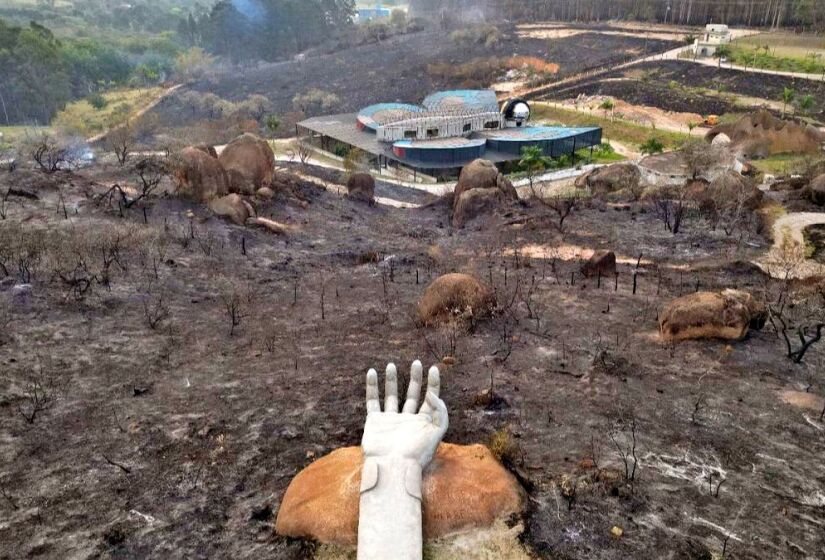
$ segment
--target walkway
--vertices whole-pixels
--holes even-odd
[[[774,223],[773,230],[774,245],[768,253],[754,263],[770,276],[779,279],[804,279],[812,277],[825,275],[825,265],[805,257],[805,243],[804,230],[810,226],[819,225],[825,225],[825,213],[818,212],[789,213],[781,217]]]

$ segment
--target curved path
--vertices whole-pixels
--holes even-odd
[[[784,279],[804,279],[814,276],[825,276],[825,265],[804,257],[805,242],[804,231],[808,227],[816,225],[825,225],[825,212],[803,212],[787,214],[777,219],[773,226],[774,245],[768,253],[754,263],[773,278]],[[787,247],[789,243],[796,248],[789,251]]]

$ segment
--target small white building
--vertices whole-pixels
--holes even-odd
[[[727,25],[721,24],[708,24],[702,37],[698,39],[694,42],[694,53],[698,56],[708,57],[714,55],[720,45],[725,45],[730,43],[732,39],[731,32]]]

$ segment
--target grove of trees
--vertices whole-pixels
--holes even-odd
[[[213,53],[231,58],[236,61],[260,60],[273,61],[300,52],[331,38],[351,24],[355,8],[355,0],[220,0],[210,11],[199,17],[193,13],[179,24],[178,34],[192,46],[200,46]]]
[[[48,124],[57,111],[73,100],[93,97],[98,93],[114,86],[131,84],[140,86],[158,82],[166,77],[174,65],[174,57],[157,57],[130,53],[107,42],[90,37],[60,39],[48,28],[33,21],[27,26],[16,26],[0,20],[0,125],[27,124]]]
[[[687,25],[704,25],[708,23],[721,23],[759,27],[793,27],[818,30],[825,28],[825,3],[821,0],[487,0],[488,15],[496,14],[509,20],[555,20],[585,22],[596,22],[614,19],[625,20],[636,20]],[[419,4],[438,4],[432,0],[417,0]]]

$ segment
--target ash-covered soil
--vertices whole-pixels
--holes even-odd
[[[290,135],[297,117],[293,103],[295,96],[315,88],[338,95],[340,102],[331,110],[335,112],[354,112],[372,103],[396,101],[418,103],[427,95],[438,90],[456,88],[486,88],[502,76],[487,71],[486,60],[516,56],[536,57],[560,66],[559,78],[645,53],[663,52],[676,46],[676,42],[591,33],[555,40],[526,39],[517,37],[514,29],[503,29],[502,39],[494,45],[461,45],[452,40],[448,31],[424,31],[393,37],[378,44],[370,44],[307,57],[302,60],[258,65],[220,71],[188,86],[162,101],[153,111],[164,129],[191,126],[197,121],[218,118],[215,114],[196,114],[184,100],[187,91],[210,92],[232,101],[241,100],[252,94],[262,94],[273,102],[272,111],[282,118],[281,134]],[[470,63],[477,63],[477,68],[467,68],[453,75],[430,71],[429,65],[445,65],[455,68]]]
[[[509,215],[462,231],[450,230],[445,203],[412,210],[365,206],[307,186],[298,198],[284,195],[259,207],[259,212],[297,228],[288,238],[236,226],[211,218],[203,207],[169,197],[151,198],[128,210],[94,202],[113,171],[104,167],[50,177],[23,170],[1,179],[37,193],[38,199],[12,196],[0,233],[30,242],[75,239],[62,254],[44,247],[23,271],[12,261],[0,275],[0,489],[0,558],[310,558],[312,545],[275,536],[271,525],[289,480],[313,459],[341,446],[358,444],[364,420],[364,371],[394,360],[402,373],[415,357],[432,364],[451,354],[456,362],[442,373],[443,397],[451,410],[447,442],[485,443],[496,430],[509,433],[507,463],[529,488],[525,541],[538,558],[608,560],[718,557],[727,537],[726,559],[822,558],[825,553],[825,432],[816,412],[782,403],[777,392],[787,388],[823,394],[825,345],[815,346],[801,366],[791,365],[770,326],[739,343],[695,342],[666,347],[655,336],[658,310],[672,298],[697,288],[737,287],[760,293],[770,282],[746,262],[769,245],[750,230],[734,240],[695,218],[675,237],[639,205],[609,206],[595,202],[573,213],[562,236],[530,204],[515,208]],[[414,308],[428,281],[449,271],[471,272],[494,285],[502,312],[471,329],[421,329]],[[612,279],[582,281],[576,249],[611,248],[620,256],[618,288]],[[125,230],[106,282],[101,282],[100,238]],[[99,274],[81,295],[65,279],[72,279],[68,256]],[[634,480],[626,480],[619,449],[626,452],[635,423],[637,465]],[[478,406],[476,396],[492,384],[499,407]],[[226,303],[239,293],[239,319],[233,333]],[[169,310],[153,329],[147,323],[158,307]],[[636,294],[632,293],[632,269],[642,253]],[[29,422],[37,383],[43,405]],[[30,295],[11,286],[30,280]],[[621,537],[610,536],[614,526],[624,529]]]
[[[653,106],[672,111],[714,114],[742,111],[730,96],[737,96],[781,102],[784,88],[792,88],[796,93],[797,100],[810,93],[814,98],[814,105],[809,115],[821,121],[825,118],[825,83],[782,76],[749,73],[744,71],[707,66],[686,61],[668,60],[648,62],[610,73],[593,82],[585,81],[553,93],[555,99],[574,97],[579,94],[615,96],[633,104]],[[724,93],[724,97],[704,95],[694,88],[703,88]]]

